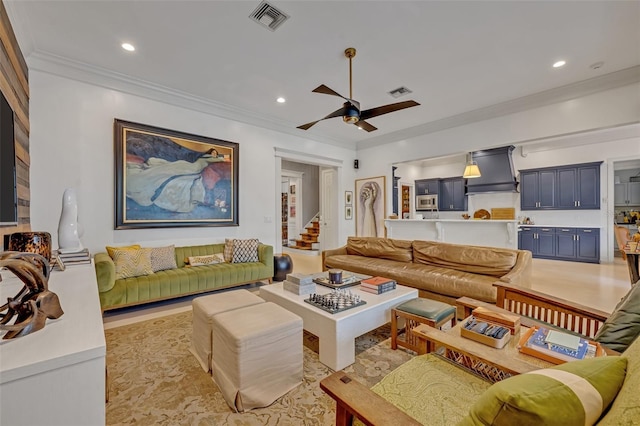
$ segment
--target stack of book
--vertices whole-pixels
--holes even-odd
[[[376,294],[381,294],[392,290],[396,288],[396,281],[391,279],[377,276],[366,279],[363,279],[360,284],[360,289],[366,292]]]
[[[55,255],[58,259],[60,259],[65,266],[71,266],[81,264],[87,264],[91,263],[91,256],[89,250],[86,248],[82,250],[77,252],[66,253],[56,252]]]
[[[316,285],[313,280],[313,276],[297,273],[293,273],[291,274],[287,274],[285,281],[283,282],[283,286],[284,290],[300,295],[313,294],[316,290]]]

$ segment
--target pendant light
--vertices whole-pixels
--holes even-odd
[[[481,177],[481,173],[479,168],[476,162],[472,160],[472,155],[468,153],[468,158],[466,166],[464,170],[463,177],[464,178],[466,179],[477,178]]]

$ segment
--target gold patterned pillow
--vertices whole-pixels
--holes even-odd
[[[155,272],[165,270],[178,268],[177,267],[175,256],[175,249],[174,245],[163,247],[159,247],[151,248],[150,260],[151,262],[152,270]]]
[[[232,239],[225,239],[225,244],[223,252],[225,262],[231,263],[233,258],[233,250],[234,240]]]
[[[116,247],[110,246],[106,246],[106,250],[109,255],[113,260],[114,257],[114,251],[117,250],[125,250],[129,249],[134,250],[140,249],[142,247],[138,244],[133,244],[135,245],[123,246]]]
[[[113,249],[113,258],[115,265],[116,275],[115,280],[133,277],[153,274],[154,272],[151,265],[151,249],[147,248],[141,248],[136,250],[128,248],[130,249]]]
[[[192,266],[196,266],[207,265],[212,264],[225,263],[225,261],[222,253],[216,253],[216,254],[197,256],[193,256],[185,258],[185,264]]]

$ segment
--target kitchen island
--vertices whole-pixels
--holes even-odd
[[[411,240],[419,240],[436,241],[448,243],[494,247],[514,249],[518,249],[517,226],[518,220],[481,220],[471,219],[467,220],[459,219],[387,219],[385,223],[388,238]]]

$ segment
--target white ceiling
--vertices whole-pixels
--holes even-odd
[[[79,63],[215,102],[250,117],[259,117],[291,134],[352,144],[383,143],[428,131],[429,123],[640,65],[640,2],[636,1],[441,1],[273,1],[269,2],[292,17],[273,33],[248,18],[260,1],[42,1],[4,0],[24,57],[37,56]],[[319,123],[306,132],[294,127],[320,118],[342,106],[340,98],[310,92],[321,83],[348,97],[348,62],[343,53],[348,46],[358,49],[353,64],[353,96],[365,109],[413,98],[422,105],[368,120],[380,130],[368,134],[335,118]],[[386,93],[400,86],[406,86],[414,92],[396,100]],[[133,43],[138,49],[132,54],[119,47],[122,42]],[[555,70],[551,65],[562,58],[568,65]],[[288,99],[284,105],[274,102],[279,95]],[[593,70],[590,65],[602,61],[603,67]]]

